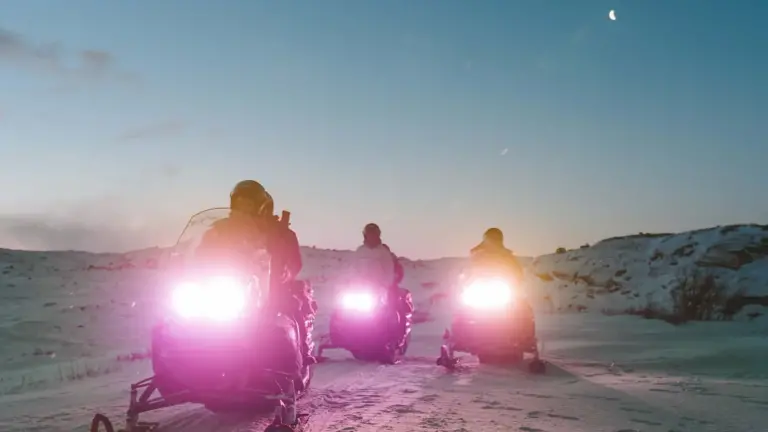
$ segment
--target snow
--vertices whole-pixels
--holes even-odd
[[[527,284],[536,301],[555,311],[592,311],[621,313],[631,309],[640,310],[650,305],[668,311],[673,309],[672,293],[679,280],[697,269],[714,275],[730,295],[745,297],[768,297],[768,226],[741,225],[706,229],[671,235],[659,235],[645,234],[605,240],[587,248],[539,257],[533,260],[529,268],[530,279]],[[751,307],[734,318],[746,320],[755,309]]]
[[[434,365],[442,332],[450,320],[450,295],[465,265],[464,259],[450,258],[432,261],[405,261],[406,286],[413,291],[421,322],[415,326],[410,354],[402,364],[390,366],[357,362],[344,351],[327,351],[333,360],[317,367],[311,390],[300,404],[311,416],[310,431],[510,431],[664,431],[765,431],[763,420],[768,414],[768,348],[766,311],[759,300],[768,295],[768,262],[765,256],[768,232],[761,226],[733,226],[663,236],[641,235],[603,241],[587,248],[525,260],[527,277],[521,286],[535,303],[543,355],[551,362],[547,376],[531,376],[522,369],[481,365],[466,356],[466,370],[452,374]],[[90,254],[79,252],[29,252],[0,250],[0,431],[86,431],[92,415],[99,410],[119,422],[127,405],[129,384],[150,375],[148,360],[124,361],[132,354],[139,359],[146,350],[150,327],[166,297],[161,248],[124,254]],[[650,304],[669,310],[673,309],[672,294],[681,273],[699,268],[714,273],[730,294],[754,300],[730,321],[694,322],[679,326],[625,314]],[[265,419],[210,414],[202,407],[188,405],[144,415],[146,419],[162,421],[164,431],[207,432],[262,431]],[[312,280],[320,307],[317,334],[324,332],[334,285],[348,262],[349,252],[305,248],[305,278]]]

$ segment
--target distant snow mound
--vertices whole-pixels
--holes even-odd
[[[599,311],[605,313],[639,313],[651,309],[665,313],[671,313],[680,306],[679,301],[684,283],[693,279],[702,280],[709,277],[721,292],[719,296],[722,303],[719,318],[756,318],[768,304],[768,225],[731,225],[674,234],[644,234],[606,239],[590,247],[537,257],[528,268],[530,289],[540,307],[553,312],[578,311]]]

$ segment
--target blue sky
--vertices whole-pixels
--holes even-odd
[[[521,254],[538,254],[626,233],[682,230],[738,222],[766,222],[768,173],[768,28],[763,23],[768,3],[761,1],[371,1],[164,0],[160,1],[7,1],[0,16],[0,185],[0,242],[9,247],[119,249],[169,242],[193,211],[226,203],[231,186],[240,179],[257,178],[272,191],[278,209],[290,208],[302,244],[341,248],[355,247],[364,223],[378,221],[389,244],[400,254],[422,258],[465,254],[489,225],[504,229],[511,249]],[[606,18],[612,8],[618,13],[616,22]]]

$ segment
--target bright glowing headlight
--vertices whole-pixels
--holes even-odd
[[[370,312],[376,307],[378,298],[373,293],[366,291],[349,291],[343,293],[340,297],[340,305],[343,309],[356,311],[359,312]]]
[[[209,279],[205,284],[184,283],[179,285],[172,291],[172,307],[177,314],[184,318],[204,318],[220,321],[232,320],[240,316],[245,309],[248,297],[247,286],[234,278],[221,277]]]
[[[465,287],[461,295],[461,299],[462,303],[470,307],[480,309],[496,309],[506,306],[514,300],[514,294],[509,283],[503,280],[497,279],[489,280],[475,280]]]

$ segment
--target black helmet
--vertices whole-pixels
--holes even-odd
[[[490,228],[486,230],[483,236],[483,241],[492,243],[494,244],[503,245],[504,239],[503,234],[501,230],[497,228]]]
[[[364,227],[363,231],[363,235],[366,237],[380,237],[381,235],[381,230],[379,226],[377,224],[373,223],[369,223]]]
[[[368,223],[364,228],[362,233],[363,235],[363,244],[372,247],[378,246],[382,243],[381,236],[381,231],[378,225],[374,223]]]
[[[230,208],[237,210],[241,207],[244,200],[252,203],[246,211],[254,216],[271,216],[274,212],[274,203],[271,196],[260,183],[253,180],[243,180],[235,185],[230,195]]]

